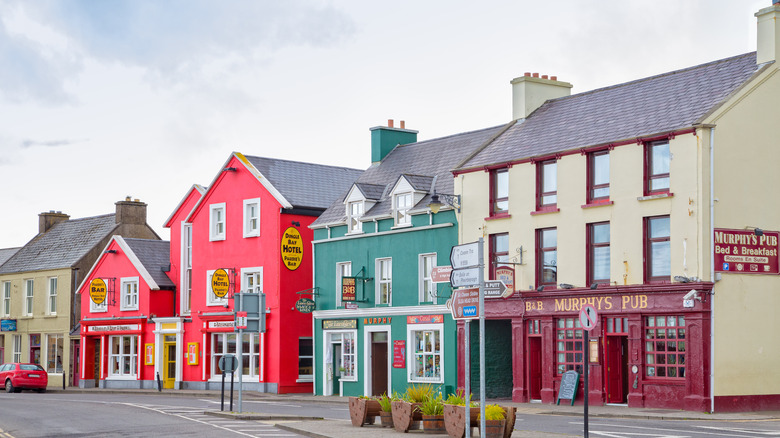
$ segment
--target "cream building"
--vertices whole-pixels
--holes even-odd
[[[780,320],[774,315],[780,306],[778,253],[780,207],[768,197],[780,184],[777,115],[780,111],[780,79],[777,62],[780,50],[779,3],[758,11],[758,51],[589,92],[568,95],[572,85],[547,76],[529,75],[512,80],[515,124],[455,169],[455,186],[462,196],[461,243],[483,239],[490,262],[486,276],[513,282],[516,293],[508,299],[487,302],[488,336],[512,336],[512,359],[493,367],[512,367],[513,400],[555,402],[563,372],[583,370],[583,359],[588,359],[590,403],[712,411],[780,409],[780,380],[773,378],[780,359]],[[578,315],[585,304],[595,307],[600,315],[586,347]]]

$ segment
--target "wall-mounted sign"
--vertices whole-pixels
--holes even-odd
[[[407,316],[407,324],[420,324],[443,323],[443,315],[439,314],[440,315],[411,315]]]
[[[356,301],[356,277],[342,277],[342,302],[351,301]]]
[[[199,351],[199,344],[196,342],[191,342],[187,344],[187,365],[198,365]]]
[[[296,229],[292,227],[288,227],[284,232],[281,241],[281,254],[284,265],[291,270],[296,270],[302,262],[303,258],[303,241],[300,232]]]
[[[393,340],[393,368],[405,368],[406,350],[406,340]]]
[[[213,293],[217,297],[222,298],[226,296],[229,290],[230,284],[230,280],[228,274],[225,269],[217,269],[212,275],[211,284]]]
[[[227,328],[233,328],[235,327],[235,323],[234,319],[229,321],[212,321],[208,323],[208,328],[212,329]]]
[[[364,318],[363,324],[366,325],[389,324],[390,324],[392,320],[392,317],[375,317],[371,318]]]
[[[495,270],[495,279],[501,281],[505,284],[507,289],[502,298],[507,298],[514,294],[514,269],[511,267],[500,267]]]
[[[140,324],[125,324],[123,325],[111,325],[89,326],[87,330],[89,332],[107,332],[130,331],[135,331],[140,330]]]
[[[322,320],[322,329],[355,329],[357,326],[357,319],[345,319],[343,320]]]
[[[89,295],[92,301],[97,305],[102,304],[105,300],[107,292],[106,284],[104,280],[99,278],[96,278],[91,281],[89,289]]]
[[[155,344],[153,343],[148,343],[144,344],[144,361],[145,365],[154,365],[154,356]]]
[[[240,329],[247,329],[248,325],[248,312],[244,311],[239,311],[237,312],[236,313],[236,317],[235,328]]]
[[[315,309],[315,304],[314,300],[307,298],[301,298],[296,302],[295,306],[298,311],[302,313],[312,313]]]
[[[357,310],[359,307],[357,302],[345,302],[344,305],[345,309],[350,310]]]
[[[780,274],[780,265],[778,255],[778,244],[780,233],[776,232],[764,231],[760,236],[751,230],[714,229],[714,251],[715,271],[725,273],[750,274]]]
[[[0,320],[0,331],[17,331],[17,320],[13,319],[2,319],[4,320]]]

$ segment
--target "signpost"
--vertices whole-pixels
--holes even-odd
[[[588,427],[588,396],[589,388],[588,381],[589,373],[588,354],[586,354],[585,350],[589,344],[589,333],[594,328],[598,321],[598,313],[594,307],[590,305],[586,305],[581,308],[579,316],[580,322],[584,330],[583,335],[583,368],[584,378],[583,385],[584,407],[584,438],[589,438]]]
[[[478,318],[480,316],[479,305],[479,288],[471,288],[469,289],[459,289],[454,291],[451,299],[447,301],[447,306],[451,311],[453,319],[458,320],[469,320]]]
[[[222,380],[221,403],[221,411],[224,411],[224,395],[225,377],[225,373],[231,373],[230,405],[230,411],[233,411],[233,390],[234,372],[238,366],[238,360],[234,354],[224,354],[219,360],[218,365],[222,372]]]
[[[472,242],[470,243],[453,246],[451,251],[450,258],[452,269],[458,269],[479,266],[481,261],[479,257],[479,250],[481,247],[478,242]]]
[[[485,281],[484,286],[485,298],[508,298],[505,295],[507,288],[503,281],[497,280],[491,281]]]
[[[434,266],[431,271],[431,277],[433,282],[435,283],[450,282],[450,277],[452,270],[452,266]]]
[[[458,287],[466,287],[477,286],[479,285],[480,269],[479,267],[467,267],[469,268],[453,269],[450,276],[450,282],[453,288]]]

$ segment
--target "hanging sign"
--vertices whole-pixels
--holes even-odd
[[[342,277],[342,302],[351,301],[356,301],[356,277]]]
[[[225,269],[217,269],[212,276],[211,282],[212,290],[215,296],[219,298],[222,298],[226,296],[229,290],[230,282],[228,274]]]
[[[295,306],[298,311],[302,313],[312,313],[315,308],[315,304],[314,300],[307,298],[301,298],[296,302]]]
[[[296,270],[302,262],[303,258],[303,241],[300,233],[295,227],[288,227],[284,232],[281,241],[281,254],[284,265],[290,270]]]
[[[89,291],[89,295],[91,299],[96,305],[100,305],[105,301],[107,288],[104,279],[97,278],[92,280],[90,284]]]
[[[778,253],[779,232],[762,231],[760,237],[755,231],[747,230],[714,229],[714,263],[716,272],[742,274],[780,274],[780,260]]]
[[[503,282],[506,287],[506,291],[502,294],[502,298],[508,298],[514,294],[514,269],[511,267],[500,267],[495,270],[495,279]]]

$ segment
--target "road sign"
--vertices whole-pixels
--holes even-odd
[[[484,290],[485,298],[507,298],[504,296],[507,289],[506,285],[502,281],[498,280],[494,280],[490,281],[484,281]]]
[[[236,312],[236,317],[235,328],[240,329],[247,329],[248,321],[248,313],[245,311],[242,312],[240,312],[242,311]]]
[[[580,322],[584,330],[590,331],[594,328],[597,323],[598,319],[598,314],[595,308],[589,305],[584,305],[581,309],[579,317],[580,318]]]
[[[450,282],[453,287],[466,287],[475,286],[479,285],[479,267],[474,267],[470,268],[458,269],[453,269],[450,276]]]
[[[450,299],[447,303],[447,306],[450,310],[454,319],[458,320],[475,319],[479,317],[479,288],[471,288],[469,289],[460,289],[455,291]]]
[[[466,244],[458,245],[452,247],[450,257],[451,265],[453,269],[475,267],[480,264],[479,257],[479,241]]]
[[[452,271],[452,266],[434,266],[431,271],[431,278],[434,283],[449,282],[450,280],[450,275]]]
[[[238,360],[235,355],[231,354],[225,354],[220,358],[218,363],[219,367],[223,372],[230,373],[234,372],[238,366]]]

